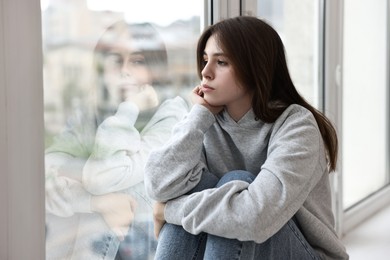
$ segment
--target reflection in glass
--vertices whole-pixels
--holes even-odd
[[[125,13],[90,10],[84,1],[46,1],[43,13],[43,27],[46,153],[45,159],[46,177],[46,251],[47,259],[115,259],[152,259],[156,244],[153,231],[151,200],[144,193],[143,178],[143,166],[150,150],[160,146],[168,139],[173,125],[184,116],[188,109],[188,103],[185,96],[198,82],[195,66],[195,43],[200,31],[200,16],[189,17],[185,20],[177,20],[167,25],[144,22],[130,23],[124,19]]]

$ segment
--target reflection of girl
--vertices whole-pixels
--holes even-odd
[[[107,29],[96,46],[95,50],[98,73],[97,102],[96,109],[88,109],[82,113],[77,113],[69,122],[67,129],[55,139],[54,144],[46,150],[46,202],[48,230],[47,237],[47,258],[64,258],[91,259],[105,255],[106,259],[114,258],[118,248],[119,240],[123,240],[120,252],[124,259],[141,259],[153,250],[154,242],[151,233],[151,203],[144,190],[143,183],[143,169],[146,158],[151,149],[162,144],[169,137],[171,128],[188,110],[186,102],[180,97],[163,101],[161,97],[164,90],[161,85],[165,81],[163,77],[166,67],[166,54],[163,43],[158,39],[152,27],[146,24],[130,26],[123,22],[118,22]],[[131,251],[132,256],[123,255]]]
[[[283,44],[277,33],[267,24],[255,17],[243,16],[224,20],[209,27],[200,37],[197,53],[198,71],[203,83],[193,90],[192,97],[195,104],[186,118],[175,127],[172,138],[167,144],[151,153],[145,171],[145,185],[149,194],[160,201],[155,207],[155,233],[160,237],[156,255],[157,259],[345,259],[349,257],[334,230],[329,179],[329,170],[335,170],[337,158],[337,135],[328,119],[304,100],[297,92],[288,73]]]

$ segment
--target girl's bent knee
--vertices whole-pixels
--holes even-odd
[[[229,181],[239,180],[244,181],[250,183],[254,180],[256,176],[250,172],[249,171],[241,170],[235,170],[233,171],[227,172],[219,181],[217,185],[217,187],[219,187],[226,183],[231,182]]]

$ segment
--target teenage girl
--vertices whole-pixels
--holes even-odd
[[[193,107],[185,119],[176,125],[170,141],[150,154],[146,167],[145,182],[147,193],[157,201],[154,208],[155,230],[159,240],[155,259],[349,259],[347,254],[334,229],[334,217],[332,212],[329,173],[335,170],[337,158],[337,136],[332,124],[324,115],[307,103],[297,91],[289,75],[282,41],[274,29],[262,20],[248,16],[227,19],[208,27],[200,37],[197,50],[198,71],[202,83],[192,91]]]

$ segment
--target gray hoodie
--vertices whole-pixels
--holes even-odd
[[[348,255],[336,234],[334,228],[334,218],[331,206],[331,194],[325,147],[314,116],[308,110],[298,105],[290,105],[275,122],[270,124],[255,119],[254,111],[250,110],[236,123],[225,110],[215,116],[206,108],[195,104],[184,120],[176,125],[171,140],[163,146],[150,154],[145,171],[145,179],[146,191],[154,200],[166,202],[165,217],[167,222],[179,225],[192,234],[203,232],[223,237],[260,243],[271,237],[295,215],[307,240],[323,259],[348,259]],[[241,181],[230,182],[218,188],[210,189],[188,195],[183,195],[196,186],[204,172],[208,171],[219,177],[232,170],[244,170],[249,171],[257,176],[251,184]]]

